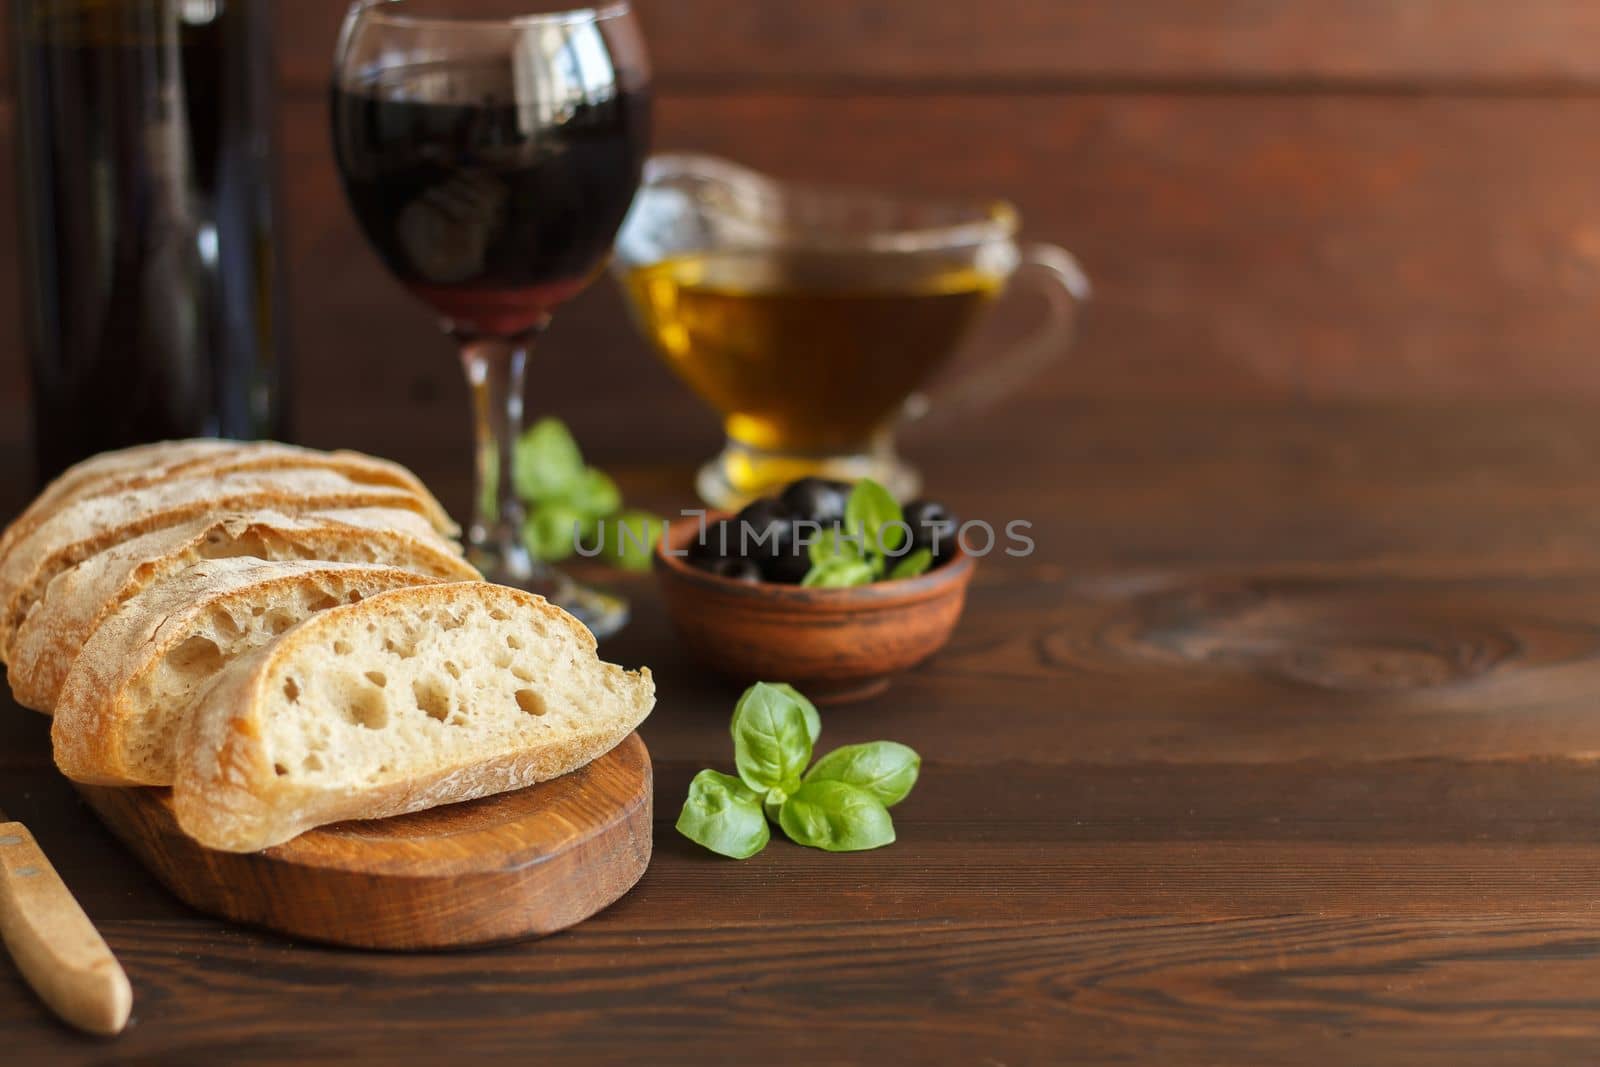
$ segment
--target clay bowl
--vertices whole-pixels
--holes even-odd
[[[694,567],[682,553],[699,534],[698,523],[674,525],[656,550],[654,570],[674,627],[691,654],[705,666],[737,682],[787,682],[818,703],[839,704],[868,698],[886,690],[893,676],[927,659],[946,644],[962,612],[976,559],[958,548],[956,555],[922,576],[845,589],[811,589],[787,584],[737,582]]]

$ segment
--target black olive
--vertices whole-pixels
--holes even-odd
[[[738,530],[728,519],[717,523],[709,524],[702,535],[688,545],[688,557],[691,563],[708,570],[725,557],[738,555]]]
[[[758,499],[748,505],[737,514],[732,532],[738,536],[730,545],[728,555],[763,560],[771,556],[789,551],[795,539],[793,517],[785,506],[776,499]]]
[[[918,500],[910,503],[903,509],[904,518],[912,532],[911,549],[928,548],[938,560],[948,558],[955,552],[960,522],[942,503],[931,500]]]
[[[736,581],[750,583],[759,583],[763,580],[760,568],[751,560],[731,557],[715,561],[709,569],[713,574]]]
[[[811,568],[809,553],[803,550],[792,549],[775,555],[763,556],[761,560],[761,570],[766,581],[787,584],[799,584],[804,578]]]
[[[785,488],[779,499],[793,517],[825,525],[842,521],[851,487],[846,483],[815,477],[799,479]]]

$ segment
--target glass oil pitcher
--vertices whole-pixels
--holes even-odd
[[[723,418],[728,445],[698,473],[697,491],[710,506],[732,508],[807,474],[849,480],[871,476],[902,500],[917,495],[921,478],[894,451],[895,428],[935,407],[983,406],[1027,381],[1068,347],[1077,309],[1089,294],[1089,282],[1070,253],[1051,245],[1019,245],[1017,212],[1007,203],[929,203],[862,191],[792,185],[713,157],[675,154],[651,158],[612,263],[638,324],[672,369]],[[933,403],[924,392],[1001,295],[1026,278],[1048,299],[1044,323],[1007,352],[986,354],[976,369],[940,385]]]

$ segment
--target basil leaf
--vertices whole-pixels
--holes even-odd
[[[601,562],[630,571],[648,571],[652,565],[652,553],[662,534],[663,520],[648,511],[629,510],[595,522],[596,537],[585,536],[585,546],[598,548]]]
[[[870,479],[863,479],[856,483],[847,501],[845,517],[846,527],[853,532],[864,536],[868,553],[881,555],[897,551],[906,540],[910,529],[905,524],[902,510],[891,494],[880,484]]]
[[[786,683],[767,683],[791,697],[800,707],[806,719],[807,731],[813,745],[819,737],[821,732],[821,720],[819,711],[813,703],[790,684]]]
[[[601,545],[605,536],[605,532],[602,519],[596,517],[585,515],[579,512],[581,517],[578,523],[578,529],[579,545],[592,550],[597,545]]]
[[[808,543],[807,551],[813,567],[819,567],[829,563],[846,562],[855,562],[863,560],[863,539],[858,535],[851,535],[836,527],[830,527],[822,532],[820,536]]]
[[[890,580],[915,577],[924,573],[930,569],[933,559],[931,551],[925,547],[914,551],[900,560],[888,574]]]
[[[649,571],[652,565],[654,548],[659,544],[665,528],[664,520],[651,512],[635,509],[621,512],[616,518],[620,547],[618,562],[623,569],[634,571]]]
[[[675,828],[687,838],[718,854],[736,859],[745,859],[761,851],[771,838],[760,797],[737,778],[708,769],[700,771],[692,781]]]
[[[587,516],[598,518],[611,515],[622,507],[622,499],[620,491],[611,477],[596,468],[590,467],[584,470],[564,496],[563,502]]]
[[[780,814],[780,827],[794,843],[834,852],[868,850],[891,844],[896,838],[890,813],[879,800],[867,791],[839,781],[817,780],[805,783],[784,802]]]
[[[859,788],[871,794],[886,807],[892,807],[907,796],[918,779],[921,760],[917,752],[902,744],[886,740],[871,743],[843,746],[821,758],[805,776],[804,781],[837,781]]]
[[[787,695],[799,705],[805,717],[808,736],[814,746],[821,733],[821,720],[819,711],[813,703],[790,684],[786,683],[761,683]],[[744,707],[744,697],[741,697],[730,723],[730,731],[735,730],[740,708]],[[750,695],[748,690],[744,696]]]
[[[537,559],[548,562],[558,562],[571,556],[575,550],[576,538],[582,536],[585,520],[583,515],[567,506],[558,504],[535,509],[524,521],[523,538],[528,551]]]
[[[869,584],[873,581],[872,567],[868,563],[858,560],[833,560],[814,565],[801,582],[802,587],[817,588],[847,588]]]
[[[812,758],[812,744],[806,716],[799,702],[778,687],[759,682],[745,692],[738,703],[731,727],[734,743],[736,764],[740,778],[753,789],[763,792],[778,787],[792,792]]]
[[[514,482],[517,494],[527,501],[539,502],[562,497],[572,492],[584,475],[585,469],[579,448],[565,425],[558,419],[548,417],[538,421],[523,434],[515,447]]]

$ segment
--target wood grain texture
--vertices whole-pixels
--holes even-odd
[[[822,0],[802,6],[720,0],[644,0],[639,6],[652,42],[659,42],[668,80],[769,83],[783,79],[825,83],[879,82],[947,85],[1057,82],[1131,86],[1158,84],[1351,88],[1440,84],[1451,86],[1591,85],[1600,67],[1580,42],[1600,31],[1600,14],[1580,0],[1549,0],[1519,5],[1514,18],[1495,0],[1416,0],[1401,5],[1375,0],[1241,4],[1218,0],[1138,0],[1101,4],[1040,3],[1035,0],[866,0]]]
[[[1409,0],[1404,5],[1375,0],[1280,0],[1266,5],[1213,0],[1122,0],[1116,3],[1055,3],[1030,0],[816,0],[803,4],[734,0],[636,0],[658,77],[666,86],[746,87],[786,83],[1003,86],[1009,83],[1316,85],[1359,88],[1372,85],[1520,86],[1529,83],[1587,86],[1600,81],[1600,62],[1586,43],[1600,32],[1600,14],[1581,0],[1531,0],[1517,5],[1514,18],[1497,0]],[[322,88],[344,4],[325,0],[278,0],[280,35],[287,75],[293,84]]]
[[[1434,920],[1277,916],[1196,922],[1158,918],[1005,923],[920,920],[726,925],[713,932],[609,921],[609,915],[557,940],[487,953],[390,957],[307,950],[207,923],[112,923],[107,933],[150,990],[133,1025],[114,1050],[118,1059],[234,1063],[527,1061],[578,1063],[633,1061],[646,1048],[651,1062],[735,1064],[756,1044],[772,1063],[1055,1063],[1064,1050],[1075,1063],[1280,1063],[1563,1064],[1584,1061],[1599,1033],[1600,929],[1592,920],[1490,915]],[[0,978],[0,1011],[13,1051],[57,1054],[52,1062],[92,1062],[106,1053],[92,1046],[65,1047],[58,1033],[16,1009]],[[499,1006],[492,1019],[481,1008],[487,995]]]
[[[121,841],[176,895],[202,912],[316,941],[363,948],[408,949],[454,948],[549,935],[584,920],[631,890],[648,865],[651,852],[651,764],[643,743],[633,733],[608,754],[569,775],[511,793],[383,820],[342,823],[317,829],[257,854],[220,853],[201,847],[179,830],[167,790],[82,787],[89,805]]]
[[[637,0],[657,77],[669,87],[714,85],[732,88],[790,83],[998,86],[1021,84],[1300,86],[1359,90],[1372,87],[1517,88],[1590,88],[1600,82],[1600,61],[1587,44],[1600,29],[1600,16],[1582,0],[1524,0],[1512,12],[1495,0],[1279,0],[1270,4],[1242,4],[1219,0],[1123,0],[1117,3],[1062,4],[1025,0],[815,0],[803,5],[733,0]],[[278,51],[288,85],[325,89],[336,36],[347,5],[339,0],[275,0]],[[10,91],[9,21],[0,24],[0,79]]]
[[[1596,334],[1600,226],[1586,178],[1600,167],[1592,131],[1600,120],[1591,4],[1542,0],[1509,8],[1486,0],[1248,4],[1154,0],[1122,4],[881,0],[796,4],[661,0],[642,8],[662,79],[660,147],[713,149],[786,174],[1018,200],[1031,235],[1078,251],[1099,290],[1079,348],[1050,383],[1062,395],[1439,396],[1600,392],[1588,339]],[[355,228],[331,170],[324,91],[341,3],[289,0],[279,5],[285,242],[301,436],[315,444],[362,443],[389,425],[436,425],[438,432],[402,444],[468,455],[459,369],[425,312],[387,277]],[[606,284],[565,309],[536,359],[537,407],[557,409],[593,438],[611,431],[610,412],[635,412],[638,435],[714,435],[714,424],[647,352]],[[0,416],[17,425],[25,414],[14,213],[0,211]],[[14,197],[9,105],[0,110],[0,202]]]
[[[655,760],[655,856],[639,886],[611,908],[558,937],[485,951],[419,956],[342,952],[212,923],[183,908],[119,848],[51,767],[46,722],[14,709],[0,715],[0,806],[28,823],[128,968],[140,1005],[114,1056],[136,1062],[509,1062],[733,1063],[759,1052],[770,1063],[1376,1063],[1564,1065],[1589,1059],[1600,1027],[1600,829],[1594,693],[1600,685],[1600,424],[1587,403],[1305,404],[1128,400],[1073,404],[1038,392],[962,434],[914,446],[931,486],[963,516],[1034,521],[1035,555],[984,560],[952,645],[876,700],[826,713],[819,748],[890,737],[925,756],[921,784],[895,812],[899,841],[881,852],[836,857],[778,842],[743,864],[712,857],[671,830],[690,778],[703,766],[730,768],[727,716],[737,692],[687,659],[647,578],[620,583],[634,598],[635,623],[602,654],[654,670],[664,705],[641,730]],[[98,1063],[113,1055],[54,1024],[0,965],[0,1018],[19,1062]],[[665,510],[687,502],[698,442],[621,438],[604,444],[634,458],[620,468],[626,495]],[[464,475],[434,454],[445,499],[465,498]]]

